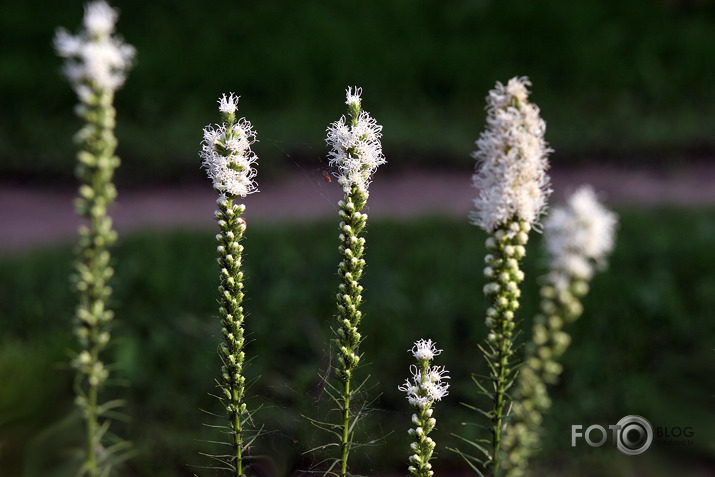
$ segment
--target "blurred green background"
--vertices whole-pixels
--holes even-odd
[[[533,100],[541,107],[556,161],[590,157],[636,160],[679,160],[712,151],[715,141],[713,134],[715,33],[715,4],[709,0],[545,1],[440,0],[286,1],[155,1],[127,0],[115,3],[121,12],[117,30],[139,51],[136,65],[116,100],[123,177],[137,179],[172,178],[195,175],[202,127],[217,119],[216,100],[225,91],[241,95],[240,112],[252,121],[258,132],[262,174],[282,170],[287,157],[319,162],[324,155],[325,126],[344,113],[344,89],[355,84],[364,88],[364,106],[384,127],[384,145],[392,164],[465,164],[484,120],[484,97],[495,82],[526,74],[533,82]],[[72,115],[75,96],[59,73],[61,62],[53,53],[50,42],[58,25],[76,31],[81,21],[82,4],[79,0],[4,2],[0,22],[0,173],[49,178],[71,178],[73,150],[71,137],[79,125]]]
[[[182,1],[114,1],[121,11],[118,30],[138,51],[138,60],[117,100],[121,186],[204,180],[197,155],[203,126],[218,119],[216,99],[226,91],[241,95],[240,113],[253,121],[259,135],[260,178],[275,178],[299,165],[325,167],[324,128],[344,113],[344,89],[351,84],[364,87],[363,105],[384,127],[384,145],[391,170],[419,166],[471,168],[470,152],[484,121],[484,97],[495,82],[526,74],[533,81],[533,100],[541,107],[555,164],[606,160],[643,166],[711,158],[715,145],[712,122],[715,105],[715,5],[708,0],[554,1],[425,0],[200,2]],[[562,382],[554,391],[554,408],[547,418],[543,453],[535,460],[538,476],[712,476],[715,458],[715,358],[715,253],[715,210],[668,208],[652,210],[622,209],[618,245],[609,270],[595,279],[583,318],[575,324]],[[138,454],[122,471],[127,476],[213,475],[196,467],[208,463],[199,456],[217,436],[203,426],[217,409],[211,394],[218,369],[214,233],[169,232],[122,237],[116,252],[115,306],[118,317],[112,354],[122,381],[107,392],[127,399],[128,424],[116,423],[117,431],[134,440]],[[453,372],[451,395],[437,410],[439,445],[458,445],[452,434],[480,418],[458,404],[476,400],[470,373],[485,371],[476,346],[483,337],[482,261],[484,236],[464,220],[428,217],[405,222],[381,220],[369,224],[363,352],[375,402],[359,434],[364,440],[385,439],[356,453],[356,470],[375,475],[404,474],[410,411],[396,387],[408,376],[412,341],[431,336],[445,351],[439,360]],[[318,373],[324,371],[337,277],[336,224],[329,221],[311,224],[253,225],[245,242],[251,365],[253,403],[265,406],[255,417],[271,431],[257,446],[279,476],[311,466],[311,457],[300,454],[323,439],[300,415],[322,414]],[[74,346],[70,323],[75,300],[70,290],[71,246],[60,246],[0,256],[0,476],[71,476],[80,436],[72,402],[72,377],[65,364]],[[74,94],[62,76],[50,43],[58,25],[75,31],[81,22],[82,1],[6,1],[0,8],[0,172],[3,181],[74,183]],[[610,448],[570,447],[570,424],[611,424],[627,414],[643,414],[657,426],[695,426],[693,447],[656,447],[639,457],[627,457]],[[438,474],[461,475],[467,466],[442,447],[437,460]],[[536,238],[526,261],[527,284],[533,284],[545,264]],[[525,288],[522,317],[527,327],[537,305],[536,287]]]
[[[617,246],[608,270],[594,278],[582,318],[570,327],[574,341],[564,358],[565,372],[559,385],[552,389],[555,404],[546,417],[544,447],[535,461],[537,475],[572,476],[708,476],[714,468],[715,417],[713,410],[715,275],[713,210],[660,209],[648,211],[622,210]],[[475,436],[476,428],[462,426],[462,422],[485,423],[459,403],[480,404],[470,374],[487,372],[477,346],[484,337],[482,281],[483,233],[462,219],[426,218],[405,222],[375,221],[368,226],[363,335],[364,366],[359,377],[371,376],[368,397],[376,400],[358,432],[360,442],[385,439],[355,453],[354,470],[369,475],[404,475],[409,442],[406,433],[411,413],[404,395],[396,389],[408,376],[412,359],[407,351],[416,339],[431,337],[444,351],[435,362],[451,370],[451,394],[436,406],[437,475],[467,475],[467,466],[444,446],[461,445],[451,433]],[[213,232],[131,236],[122,240],[117,249],[113,301],[117,313],[111,357],[125,383],[109,389],[109,393],[126,399],[129,424],[115,423],[116,431],[134,440],[138,454],[120,475],[153,476],[215,475],[194,467],[209,464],[197,452],[221,449],[200,441],[219,439],[215,430],[201,426],[217,422],[203,411],[217,412],[214,381],[218,376],[216,290],[218,283]],[[256,453],[267,455],[278,477],[311,466],[313,456],[300,453],[330,441],[303,417],[322,418],[320,378],[326,367],[337,277],[336,224],[330,221],[294,226],[252,225],[245,240],[245,260],[249,377],[258,379],[249,392],[252,407],[263,405],[254,420],[271,432],[255,445]],[[0,466],[3,476],[65,476],[58,464],[67,461],[81,441],[77,418],[72,419],[72,376],[65,363],[74,342],[69,330],[74,301],[66,276],[72,260],[70,246],[0,259],[0,295],[4,316],[0,324]],[[624,456],[613,447],[571,446],[571,424],[614,424],[629,413],[645,416],[655,426],[693,426],[692,447],[654,446],[639,457]],[[544,271],[545,260],[536,237],[529,247],[521,315],[527,330],[538,303],[536,280]]]

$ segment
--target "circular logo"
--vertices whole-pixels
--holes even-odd
[[[627,455],[638,455],[644,452],[651,446],[653,439],[653,429],[649,421],[640,416],[634,415],[629,415],[618,421],[617,425],[621,427],[617,428],[616,443],[618,450]]]

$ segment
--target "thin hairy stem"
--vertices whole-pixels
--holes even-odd
[[[347,474],[347,466],[349,450],[349,439],[350,409],[350,381],[346,381],[344,385],[343,394],[343,417],[342,430],[341,453],[341,477],[345,477]]]

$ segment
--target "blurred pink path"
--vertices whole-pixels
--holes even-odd
[[[715,161],[697,163],[680,165],[671,169],[641,168],[625,168],[608,165],[569,167],[557,167],[550,171],[556,202],[567,192],[582,184],[591,184],[610,206],[652,207],[662,205],[715,206]],[[371,217],[400,219],[433,215],[446,215],[467,218],[476,191],[471,185],[471,171],[416,171],[376,174],[371,187],[368,213]],[[74,188],[52,189],[0,183],[0,253],[7,254],[39,246],[74,240],[78,224],[73,208]],[[140,230],[181,229],[214,230],[215,195],[208,181],[201,183],[179,186],[161,186],[120,190],[117,202],[110,211],[119,234]],[[260,184],[260,192],[245,198],[247,223],[290,221],[315,220],[337,216],[337,202],[343,195],[336,181],[327,184],[320,170],[299,169],[294,173],[281,179]]]

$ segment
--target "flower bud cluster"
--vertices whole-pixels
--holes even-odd
[[[532,227],[530,221],[520,220],[506,221],[493,231],[486,241],[487,253],[485,260],[484,276],[487,280],[483,291],[490,301],[485,320],[488,331],[484,353],[489,365],[493,382],[493,409],[489,414],[492,421],[492,451],[484,464],[494,472],[499,472],[501,437],[510,397],[507,391],[511,386],[516,375],[516,368],[513,364],[515,327],[515,314],[519,307],[519,300],[521,295],[520,284],[525,278],[519,264],[526,254],[525,247],[528,241],[528,235]]]
[[[244,297],[243,290],[243,273],[241,269],[243,247],[240,243],[246,229],[245,221],[241,217],[245,209],[244,205],[233,204],[232,200],[221,196],[217,201],[216,217],[221,233],[217,235],[220,275],[219,295],[220,299],[219,313],[222,319],[222,333],[223,339],[219,347],[219,352],[222,362],[222,398],[226,402],[230,421],[246,410],[243,401],[245,379],[243,375],[244,350],[244,313],[241,305]]]
[[[361,304],[363,287],[359,283],[366,262],[363,257],[365,246],[365,239],[359,235],[367,224],[367,214],[360,212],[366,201],[366,197],[359,189],[353,188],[354,193],[347,196],[345,200],[339,202],[341,222],[339,226],[340,232],[339,236],[340,242],[338,249],[342,258],[338,268],[338,273],[341,280],[336,296],[338,312],[338,324],[335,341],[338,352],[338,365],[336,369],[337,377],[344,382],[349,381],[360,360],[358,349],[361,338],[358,327],[362,314],[359,308]]]
[[[326,142],[332,148],[329,154],[329,164],[338,168],[338,182],[347,194],[354,186],[366,194],[371,177],[378,167],[386,162],[382,150],[381,142],[382,128],[368,112],[361,110],[361,88],[348,88],[346,96],[350,121],[348,125],[345,115],[328,127]]]
[[[91,387],[97,388],[104,383],[109,378],[109,372],[102,361],[92,356],[91,352],[86,349],[82,351],[72,360],[71,364],[77,371],[83,375]],[[103,342],[101,346],[103,348],[109,342],[109,334],[106,332],[101,332],[102,337],[99,341]],[[83,412],[87,413],[87,409],[83,409]]]
[[[526,252],[525,247],[528,241],[528,234],[531,228],[530,224],[526,222],[512,222],[497,230],[485,241],[488,252],[485,258],[485,265],[484,274],[488,281],[484,286],[483,291],[492,303],[487,310],[486,324],[489,330],[487,340],[490,345],[495,346],[505,340],[510,341],[514,334],[514,321],[515,313],[519,306],[519,300],[521,293],[519,286],[524,278],[524,274],[519,264]],[[514,352],[509,348],[500,359],[507,360]]]
[[[434,440],[427,435],[436,427],[436,420],[433,416],[432,404],[448,395],[449,384],[443,381],[449,378],[444,367],[430,366],[431,360],[441,352],[431,340],[418,340],[411,351],[418,364],[410,366],[413,377],[397,388],[406,393],[408,401],[415,411],[411,420],[414,427],[409,429],[408,433],[414,440],[409,447],[413,453],[409,458],[409,473],[416,477],[430,477],[434,474],[430,460],[436,445]]]
[[[213,181],[214,189],[229,197],[245,197],[249,194],[257,191],[257,186],[254,180],[257,172],[253,165],[258,159],[251,149],[251,145],[256,142],[256,134],[250,122],[244,118],[236,119],[236,112],[239,98],[232,93],[227,98],[224,94],[219,100],[219,107],[223,120],[222,124],[217,126],[207,126],[203,132],[202,149],[199,154],[202,159],[202,166],[206,169],[208,177]]]
[[[115,170],[120,164],[119,158],[114,155],[117,145],[117,141],[114,135],[116,113],[112,103],[111,95],[101,94],[90,104],[81,105],[77,110],[78,114],[84,121],[84,125],[74,138],[80,146],[75,169],[75,173],[80,182],[77,198],[75,200],[75,209],[78,215],[89,218],[92,225],[92,233],[80,233],[80,247],[107,247],[116,241],[116,232],[112,230],[112,220],[107,214],[117,195],[116,186],[112,183]]]

